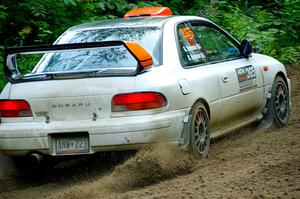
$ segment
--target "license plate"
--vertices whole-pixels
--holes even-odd
[[[55,144],[56,154],[72,154],[89,153],[90,149],[89,144],[89,139],[88,135],[66,135],[64,136],[55,137],[54,139],[56,141],[54,142]]]

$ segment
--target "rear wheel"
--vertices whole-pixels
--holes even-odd
[[[208,152],[210,143],[210,127],[209,122],[210,124],[209,116],[205,106],[201,102],[197,102],[193,107],[191,112],[192,116],[192,119],[190,131],[191,140],[190,144],[190,148],[194,155],[199,158],[206,156]]]
[[[272,90],[271,107],[274,117],[275,124],[279,127],[283,127],[287,125],[289,120],[290,110],[290,106],[289,91],[287,86],[285,82],[282,77],[278,76],[275,79]]]

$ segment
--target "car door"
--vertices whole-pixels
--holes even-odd
[[[208,62],[207,56],[199,42],[196,40],[195,35],[189,22],[184,22],[177,25],[177,41],[179,53],[181,64],[183,68],[182,72],[180,73],[181,77],[179,83],[183,93],[186,95],[191,93],[192,104],[197,100],[202,99],[206,101],[209,104],[211,120],[210,121],[210,126],[213,131],[220,130],[220,123],[218,111],[221,106],[221,93],[219,83],[219,79],[218,75],[217,70],[214,66],[207,64]],[[189,92],[185,91],[186,84],[190,87]]]
[[[261,110],[262,109],[263,89],[263,80],[260,68],[251,58],[245,58],[241,57],[236,40],[214,24],[197,22],[191,22],[192,27],[208,58],[210,64],[217,68],[218,72],[220,88],[221,88],[222,108],[219,110],[221,127],[225,129],[243,124],[255,119]]]

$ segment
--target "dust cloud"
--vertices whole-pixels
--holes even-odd
[[[113,171],[104,177],[88,184],[75,186],[70,189],[50,198],[93,198],[109,196],[112,193],[124,192],[149,185],[154,184],[166,179],[174,178],[178,176],[187,174],[192,172],[195,166],[197,161],[194,156],[176,147],[172,147],[161,144],[142,149],[122,164],[115,167]]]
[[[115,190],[123,191],[156,183],[164,179],[175,177],[179,175],[183,175],[192,172],[193,168],[195,164],[195,160],[193,156],[177,148],[169,147],[165,145],[158,145],[151,148],[143,149],[130,159],[123,164],[116,167],[112,174],[107,179],[109,187]]]

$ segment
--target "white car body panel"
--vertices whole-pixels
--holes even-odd
[[[12,84],[8,83],[1,94],[0,99],[24,99],[29,102],[33,113],[33,118],[1,118],[0,131],[0,152],[9,155],[25,155],[33,151],[51,155],[57,155],[52,148],[52,134],[61,133],[88,132],[89,136],[91,149],[89,153],[94,153],[99,151],[135,149],[156,142],[164,142],[179,145],[183,130],[183,119],[188,115],[193,105],[197,100],[201,100],[207,104],[209,110],[212,130],[212,137],[216,137],[257,120],[262,117],[262,111],[266,103],[266,94],[270,92],[273,81],[276,75],[281,72],[286,76],[284,66],[273,58],[264,55],[254,54],[248,59],[243,58],[226,62],[217,63],[186,69],[182,67],[179,57],[175,33],[175,25],[180,22],[190,20],[210,21],[199,17],[182,16],[169,18],[164,25],[163,38],[163,64],[137,76],[125,77],[105,77],[61,80],[41,81]],[[111,112],[111,102],[114,95],[122,93],[142,92],[144,91],[155,91],[163,94],[168,101],[168,105],[162,108],[143,111]],[[253,65],[256,73],[255,86],[245,90],[240,90],[235,69],[247,65]],[[270,66],[268,72],[261,70],[264,65]],[[222,80],[224,76],[228,77],[228,82],[224,83]],[[290,84],[288,79],[288,83],[290,91]]]
[[[81,79],[59,80],[47,81],[31,82],[12,85],[11,92],[11,99],[26,99],[31,105],[32,110],[34,113],[34,119],[40,122],[40,118],[45,116],[39,116],[41,112],[48,112],[52,122],[53,121],[61,121],[79,119],[77,120],[86,119],[92,119],[94,114],[96,114],[98,118],[106,118],[111,117],[111,97],[121,92],[134,92],[134,77],[111,77],[105,78],[85,78]],[[61,86],[62,81],[64,81],[64,85]],[[28,92],[28,88],[30,85],[30,92]],[[119,81],[119,84],[115,83]],[[70,105],[67,108],[66,105]]]
[[[3,89],[0,96],[0,99],[9,99],[10,97],[11,83],[7,83],[5,87]]]

